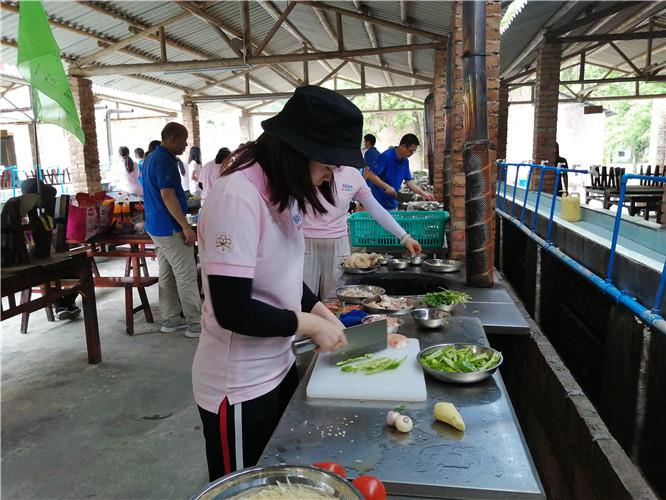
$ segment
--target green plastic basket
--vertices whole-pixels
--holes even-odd
[[[446,223],[450,217],[448,212],[444,211],[392,211],[391,214],[404,229],[425,248],[443,248]],[[367,246],[372,247],[397,247],[401,246],[398,239],[382,227],[366,212],[357,212],[348,217],[351,245],[357,247]]]

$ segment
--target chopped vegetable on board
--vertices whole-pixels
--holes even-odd
[[[471,347],[465,347],[456,349],[453,345],[437,349],[422,357],[419,362],[430,368],[449,373],[465,373],[482,371],[495,367],[500,361],[501,357],[499,353],[495,352],[491,356],[487,353],[476,354]]]
[[[393,370],[399,367],[406,358],[406,356],[401,359],[399,359],[388,357],[384,357],[357,362],[345,364],[340,368],[344,372],[356,373],[362,372],[368,375],[379,373],[388,370]]]

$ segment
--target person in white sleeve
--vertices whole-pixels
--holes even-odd
[[[377,201],[357,168],[342,166],[336,169],[334,173],[336,204],[332,205],[321,196],[318,197],[328,213],[315,215],[310,209],[304,215],[303,225],[305,241],[304,281],[310,289],[322,298],[335,297],[335,291],[342,273],[340,263],[351,253],[347,225],[347,211],[351,201],[358,201],[362,203],[366,211],[385,229],[396,237],[412,255],[421,252],[421,245],[406,232],[386,210]]]

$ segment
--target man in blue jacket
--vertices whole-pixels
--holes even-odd
[[[398,207],[397,193],[400,189],[404,180],[409,189],[418,194],[425,200],[434,200],[434,196],[430,193],[424,191],[414,182],[409,167],[409,157],[413,155],[420,143],[417,137],[411,133],[403,136],[398,147],[391,148],[382,153],[366,177],[370,182],[371,191],[379,203],[387,210],[394,210]]]
[[[162,321],[161,332],[168,333],[187,328],[184,336],[194,338],[199,337],[200,333],[201,303],[197,280],[197,271],[193,246],[197,237],[186,219],[187,203],[181,183],[181,177],[178,169],[176,156],[182,154],[187,146],[188,131],[184,126],[175,122],[169,122],[161,132],[162,143],[145,159],[143,166],[143,191],[145,211],[145,229],[155,244],[159,267],[159,299]],[[180,317],[181,309],[186,319]]]
[[[364,160],[366,167],[372,168],[375,164],[380,154],[375,146],[376,142],[376,137],[372,134],[366,134],[364,137],[364,146],[366,149],[364,156]]]

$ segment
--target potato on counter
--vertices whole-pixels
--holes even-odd
[[[437,420],[444,422],[459,430],[464,431],[465,429],[465,424],[460,414],[456,408],[452,403],[444,402],[437,402],[434,407],[434,415]]]

